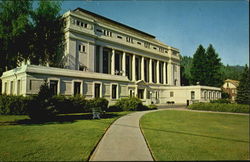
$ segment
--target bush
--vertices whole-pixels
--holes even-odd
[[[88,109],[90,112],[92,108],[100,107],[102,111],[107,111],[108,107],[108,103],[109,103],[107,99],[103,98],[93,98],[95,99],[87,100],[86,109]]]
[[[112,105],[108,107],[107,112],[119,112],[123,111],[122,108],[115,105]]]
[[[49,88],[47,82],[45,82],[42,86],[41,84],[40,90],[37,96],[33,96],[33,98],[31,101],[31,102],[28,107],[28,114],[31,119],[37,121],[44,121],[49,120],[55,116],[57,112],[54,105],[53,106],[52,93]]]
[[[226,103],[226,104],[230,103],[230,100],[228,99],[219,99],[215,100],[210,100],[210,103]]]
[[[135,97],[131,97],[133,98],[122,98],[117,101],[115,105],[119,111],[120,109],[124,111],[135,111],[146,110],[147,108],[147,107],[143,105],[141,100]]]
[[[3,115],[24,115],[28,114],[27,111],[28,104],[30,103],[31,99],[31,97],[17,96],[7,95],[3,94],[5,95],[0,95],[0,114]]]
[[[70,108],[69,106],[68,109],[67,113],[75,113],[90,112],[90,110],[88,108],[87,106],[86,108],[87,102],[84,96],[77,95],[75,96],[69,97],[68,102],[70,104]]]
[[[250,112],[249,107],[249,105],[237,104],[233,104],[217,103],[195,103],[190,105],[189,104],[188,108],[194,110],[204,110],[211,111],[228,112],[244,113],[248,113]]]
[[[153,104],[152,104],[148,106],[148,109],[151,110],[156,110],[157,108],[157,106]]]

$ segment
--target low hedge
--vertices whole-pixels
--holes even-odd
[[[27,115],[27,110],[28,106],[30,103],[32,99],[32,97],[16,96],[8,95],[2,94],[4,95],[0,95],[0,114],[3,115]]]
[[[88,112],[92,112],[92,108],[99,107],[100,107],[102,111],[107,111],[108,107],[108,100],[107,100],[103,98],[99,98],[88,100],[84,99],[86,98],[82,96],[72,96],[68,97],[61,95],[57,95],[59,96],[53,96],[50,101],[50,106],[53,106],[56,112],[56,114],[79,113]],[[0,95],[0,115],[27,115],[31,113],[28,111],[36,111],[36,107],[40,107],[38,105],[37,96],[31,96],[23,97],[25,96],[5,95]]]
[[[150,106],[143,105],[142,101],[138,98],[136,97],[132,97],[130,98],[120,98],[115,104],[115,105],[110,106],[107,111],[113,112],[126,111],[135,111],[152,110],[157,109],[157,106],[155,105],[148,105]]]
[[[225,103],[228,104],[232,102],[228,99],[219,99],[215,100],[210,100],[210,103]]]
[[[217,103],[196,103],[189,105],[188,108],[194,110],[201,110],[212,111],[227,112],[244,113],[248,113],[250,112],[249,105],[237,104],[233,104]]]

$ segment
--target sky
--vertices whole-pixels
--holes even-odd
[[[209,44],[212,44],[224,65],[242,65],[249,64],[249,0],[222,0],[218,1],[214,0],[208,0],[204,1],[200,0],[187,0],[189,1],[179,0],[176,1],[172,0],[130,0],[132,1],[121,0],[117,1],[113,0],[109,1],[105,0],[93,1],[90,0],[86,1],[81,0],[77,1],[62,1],[62,13],[79,7],[135,28],[155,36],[157,39],[166,44],[179,49],[182,56],[193,56],[193,55],[200,44],[205,48],[207,48]]]

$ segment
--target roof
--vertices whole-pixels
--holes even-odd
[[[239,81],[235,80],[228,79],[224,81],[226,82],[230,82],[231,83],[237,87],[239,86]]]
[[[92,16],[100,18],[111,22],[124,27],[135,31],[147,36],[152,37],[150,38],[154,38],[156,37],[152,35],[139,30],[134,28],[118,22],[105,17],[92,12],[86,10],[81,8],[77,8],[74,10],[72,11],[80,11],[84,13],[88,14]]]

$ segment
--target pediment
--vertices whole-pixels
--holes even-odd
[[[147,85],[147,83],[143,80],[138,80],[137,82],[136,80],[136,85]]]

